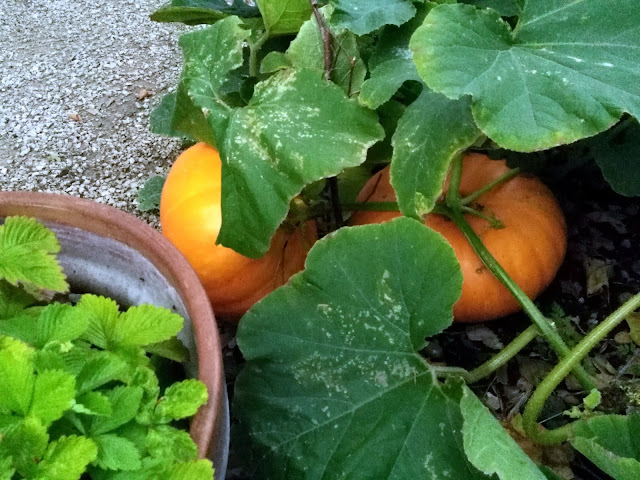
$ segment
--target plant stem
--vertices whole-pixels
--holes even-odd
[[[461,205],[465,206],[474,201],[482,195],[489,191],[495,187],[505,182],[514,177],[520,173],[520,168],[514,168],[505,173],[471,194],[461,199],[460,202]]]
[[[259,73],[258,54],[261,48],[264,44],[269,38],[270,34],[268,30],[264,30],[266,31],[258,38],[254,44],[250,44],[250,53],[249,62],[250,76],[257,77]]]
[[[461,212],[476,216],[485,220],[489,223],[491,227],[495,229],[499,229],[504,228],[504,224],[498,219],[494,217],[490,217],[481,213],[477,210],[473,208],[465,206],[460,207]]]
[[[331,33],[325,23],[322,15],[319,11],[316,0],[310,0],[311,7],[322,36],[324,53],[324,77],[328,82],[330,79],[332,67],[332,54]]]
[[[554,430],[546,430],[538,425],[537,420],[546,401],[556,387],[595,346],[607,336],[609,332],[628,317],[632,312],[640,307],[640,292],[626,302],[584,337],[551,371],[538,386],[526,405],[523,415],[523,426],[528,436],[536,442],[544,444],[553,444],[565,441],[571,437],[575,422]]]
[[[342,210],[347,211],[400,211],[397,202],[360,202],[358,203],[346,203],[342,204]]]
[[[453,210],[458,211],[461,205],[461,201],[459,191],[462,174],[462,163],[463,157],[459,154],[454,157],[451,164],[450,175],[450,181],[449,188],[446,195],[446,205]]]
[[[329,188],[330,199],[332,207],[332,211],[335,224],[334,226],[336,230],[344,225],[344,219],[342,213],[342,209],[340,201],[339,191],[337,177],[329,177],[327,181]]]
[[[487,249],[459,210],[449,208],[449,216],[468,239],[473,248],[483,262],[502,284],[508,289],[537,327],[540,332],[547,340],[560,358],[566,357],[570,350],[557,331],[554,323],[544,316],[525,293],[506,272]],[[574,368],[574,373],[582,386],[588,390],[595,388],[594,382],[581,365],[577,364]]]
[[[464,379],[469,383],[474,383],[486,377],[504,365],[540,334],[535,325],[531,325],[521,333],[498,353],[483,364],[469,372]]]

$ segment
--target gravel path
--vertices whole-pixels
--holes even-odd
[[[159,24],[149,20],[149,15],[165,0],[118,0],[113,2],[81,0],[1,0],[0,5],[0,190],[25,190],[62,192],[99,201],[142,216],[153,224],[158,220],[152,215],[142,215],[136,211],[135,199],[138,190],[149,176],[165,173],[180,149],[180,141],[154,135],[149,130],[149,115],[164,93],[176,83],[181,65],[181,55],[176,41],[183,28],[173,24]]]

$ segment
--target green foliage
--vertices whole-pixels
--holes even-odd
[[[143,187],[139,190],[137,199],[138,203],[138,210],[145,212],[159,209],[162,190],[166,179],[164,176],[153,176],[148,178]]]
[[[419,219],[440,203],[449,168],[466,150],[479,149],[512,161],[594,159],[613,188],[626,196],[640,195],[637,118],[640,111],[640,6],[635,0],[620,0],[615,7],[598,0],[559,2],[555,0],[401,0],[257,1],[260,18],[249,21],[245,13],[211,5],[217,1],[174,0],[165,18],[215,24],[181,36],[185,64],[175,93],[167,95],[154,113],[153,131],[216,145],[222,158],[222,225],[218,242],[252,258],[264,254],[277,227],[291,218],[317,217],[323,234],[339,222],[334,211],[350,203],[371,172],[391,162],[391,179],[402,214]],[[451,322],[450,308],[459,292],[456,262],[439,237],[408,218],[380,227],[343,228],[321,240],[308,256],[307,269],[254,307],[239,324],[239,344],[248,361],[237,382],[234,405],[257,460],[257,478],[314,478],[337,476],[353,478],[558,478],[552,473],[531,463],[468,389],[455,382],[442,382],[418,352],[427,337],[445,329]],[[86,304],[94,312],[84,337],[137,366],[108,369],[108,359],[96,359],[80,380],[88,386],[113,378],[143,389],[137,420],[146,425],[156,422],[147,438],[148,448],[163,458],[170,455],[160,442],[163,432],[177,451],[183,451],[181,436],[161,429],[159,422],[178,417],[171,399],[199,395],[182,385],[155,406],[159,388],[146,375],[147,364],[116,336],[117,307]],[[640,456],[602,441],[599,435],[579,434],[573,441],[604,470],[619,475]],[[546,321],[570,349],[584,338],[557,308]],[[85,398],[75,409],[106,409],[100,396]],[[151,478],[157,464],[143,461],[140,476],[112,478]],[[179,352],[160,341],[146,346],[147,351]],[[598,403],[585,399],[590,416]]]
[[[207,388],[198,380],[186,380],[170,386],[161,394],[155,372],[147,366],[151,363],[144,350],[147,346],[159,353],[166,351],[172,356],[179,356],[182,351],[174,346],[175,334],[182,328],[182,318],[168,310],[148,305],[133,306],[121,313],[113,300],[85,294],[77,305],[53,303],[37,308],[29,307],[36,299],[29,300],[15,287],[3,282],[0,297],[3,301],[0,319],[0,332],[6,334],[16,330],[19,338],[0,336],[0,459],[0,478],[15,479],[78,480],[85,471],[90,471],[93,478],[107,478],[104,472],[125,472],[147,478],[162,471],[170,479],[186,471],[195,480],[212,478],[211,462],[197,460],[197,449],[188,434],[171,426],[171,422],[191,416],[207,401]],[[17,284],[44,286],[43,278],[54,278],[61,271],[53,254],[59,247],[54,235],[39,224],[24,218],[8,218],[0,235],[0,240],[9,252],[28,246],[35,252],[46,252],[51,257],[40,263],[36,275],[31,268],[13,269],[11,279]],[[177,451],[174,455],[165,455],[157,445],[160,431]],[[150,435],[157,440],[150,443],[146,437]],[[67,285],[63,275],[59,283]],[[147,467],[152,460],[154,468]]]
[[[568,3],[560,8],[555,0],[527,1],[514,30],[492,9],[479,10],[464,4],[441,5],[431,10],[424,23],[413,36],[411,46],[419,73],[429,87],[454,99],[469,94],[473,97],[473,116],[479,127],[486,135],[505,148],[518,151],[535,151],[568,143],[604,131],[618,121],[625,111],[637,118],[640,114],[640,67],[637,50],[640,37],[637,21],[640,16],[640,4],[632,0],[619,1],[613,11],[606,3],[595,0]]]
[[[230,15],[237,15],[241,17],[254,17],[260,14],[257,8],[250,6],[242,0],[233,0],[229,3],[225,0],[174,0],[159,9],[151,15],[151,19],[158,22],[180,22],[190,25],[215,23],[217,21]]]

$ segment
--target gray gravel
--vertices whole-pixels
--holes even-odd
[[[172,24],[159,24],[149,20],[149,15],[165,0],[128,0],[106,1],[72,0],[0,0],[0,190],[23,190],[61,192],[96,200],[137,214],[135,200],[138,190],[149,176],[165,173],[180,149],[180,141],[153,135],[149,129],[149,115],[164,93],[175,85],[180,72],[181,56],[176,40],[185,27]],[[141,215],[153,224],[158,220],[152,215]]]

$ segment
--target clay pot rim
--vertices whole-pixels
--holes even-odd
[[[190,433],[197,445],[200,457],[205,457],[210,449],[218,416],[224,412],[222,402],[226,401],[224,391],[224,380],[220,341],[217,325],[210,302],[195,272],[184,257],[163,235],[141,220],[125,212],[98,202],[62,194],[35,192],[0,192],[0,216],[24,215],[59,224],[82,229],[120,242],[140,252],[164,275],[168,277],[184,301],[192,322],[198,353],[198,378],[208,386],[209,401],[200,408],[192,422]],[[195,323],[194,318],[205,319]]]

